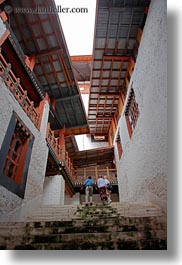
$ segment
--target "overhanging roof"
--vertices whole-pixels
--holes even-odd
[[[114,148],[112,147],[101,147],[103,148],[98,148],[81,151],[80,151],[76,153],[75,154],[73,158],[73,163],[75,168],[78,167],[86,167],[90,166],[103,165],[103,163],[113,163],[114,157]]]
[[[79,127],[84,128],[84,133],[89,133],[87,120],[83,104],[75,78],[69,54],[60,22],[58,14],[44,13],[31,13],[27,12],[21,13],[12,12],[9,16],[11,26],[16,37],[24,52],[28,56],[35,56],[36,62],[35,66],[33,70],[43,89],[43,92],[47,92],[55,104],[55,109],[52,109],[50,120],[52,129],[58,129],[64,126],[67,128],[73,129]],[[51,7],[56,7],[54,0],[37,0],[27,1],[15,0],[17,1],[8,0],[2,5],[10,5],[15,11],[15,7],[34,8],[37,6],[50,8]]]
[[[71,59],[75,76],[77,80],[81,82],[90,81],[91,68],[92,60],[92,56],[86,55],[82,56],[71,56]]]
[[[125,78],[127,74],[128,65],[133,53],[136,42],[137,31],[142,22],[146,6],[148,6],[150,1],[146,0],[97,0],[97,6],[95,28],[94,48],[90,90],[88,118],[90,130],[91,134],[107,135],[113,117],[118,107],[119,98],[124,87]]]

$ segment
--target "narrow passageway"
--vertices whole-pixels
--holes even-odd
[[[166,0],[158,0],[96,1],[93,46],[91,54],[70,54],[63,26],[63,14],[59,16],[59,12],[69,10],[68,16],[82,16],[82,24],[87,27],[86,19],[87,14],[86,9],[81,14],[81,7],[71,7],[56,7],[55,0],[23,1],[1,0],[0,5],[0,167],[0,249],[125,249],[167,249],[167,123],[167,29]],[[90,176],[94,181],[92,199],[85,197],[85,182]],[[112,185],[111,198],[98,181],[104,175]],[[74,41],[74,45],[81,43],[78,35]],[[92,184],[88,184],[87,192],[92,192]],[[74,20],[69,19],[69,25],[73,28]]]

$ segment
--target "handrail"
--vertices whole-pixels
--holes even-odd
[[[83,182],[88,176],[92,176],[93,181],[96,183],[99,175],[107,176],[107,178],[110,182],[115,183],[117,183],[117,170],[112,168],[107,167],[105,168],[100,168],[94,167],[96,168],[89,169],[87,168],[75,169],[75,176],[74,178],[75,184],[78,183],[83,183]]]
[[[54,134],[54,130],[53,132],[50,127],[50,123],[48,123],[47,127],[46,138],[53,151],[55,156],[56,156],[57,160],[61,162],[65,162],[65,164],[69,173],[72,179],[74,172],[73,163],[72,163],[67,151],[65,150],[65,146],[60,146],[59,142],[59,138],[56,138]]]
[[[23,109],[27,115],[38,129],[38,125],[40,117],[40,113],[37,113],[36,109],[34,107],[34,102],[29,99],[27,95],[27,91],[23,89],[21,85],[20,84],[20,79],[16,77],[11,69],[11,64],[8,64],[2,54],[1,52],[0,55],[0,76],[4,81],[6,85],[12,93]]]

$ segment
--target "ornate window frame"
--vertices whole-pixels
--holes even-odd
[[[125,111],[125,117],[128,130],[128,131],[130,138],[131,138],[133,131],[135,127],[140,113],[139,114],[139,110],[138,103],[136,102],[134,89],[132,87],[129,95],[128,100]]]
[[[123,151],[121,140],[120,133],[118,132],[116,139],[116,141],[118,153],[119,161],[121,159]]]
[[[26,182],[27,178],[28,170],[29,165],[31,156],[32,148],[34,140],[34,136],[20,119],[14,111],[13,113],[7,129],[5,137],[0,150],[0,184],[6,188],[20,197],[24,198]]]

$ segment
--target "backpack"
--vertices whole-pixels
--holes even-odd
[[[111,184],[112,183],[108,183],[106,187],[107,189],[111,191],[113,188]]]

